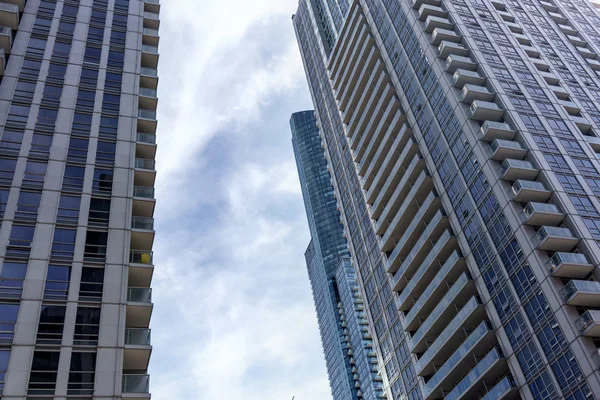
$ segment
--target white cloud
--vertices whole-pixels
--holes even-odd
[[[151,365],[151,387],[154,400],[230,400],[328,399],[330,395],[303,254],[309,239],[290,140],[288,121],[290,112],[311,107],[290,18],[297,5],[296,0],[211,0],[207,1],[171,0],[161,5],[161,44],[157,210],[156,269],[153,283],[155,310],[152,321],[154,350]]]

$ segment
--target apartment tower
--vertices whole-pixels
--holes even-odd
[[[364,305],[358,286],[354,269],[350,261],[347,245],[335,199],[314,111],[303,111],[292,114],[290,121],[292,140],[311,236],[311,240],[305,254],[306,263],[314,300],[332,395],[334,400],[377,399],[383,392],[381,377],[377,376],[377,360],[364,311]]]
[[[348,246],[362,296],[385,392],[383,399],[600,399],[600,95],[600,13],[588,0],[301,0],[293,19]]]
[[[1,0],[0,7],[0,217],[0,390],[3,399],[69,398],[74,399],[150,399],[147,369],[151,350],[149,323],[152,310],[151,295],[154,194],[159,11],[159,0]]]

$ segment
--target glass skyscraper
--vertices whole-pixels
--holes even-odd
[[[69,398],[74,399],[150,399],[147,369],[151,350],[149,323],[152,310],[151,295],[154,195],[159,10],[159,0],[4,0],[0,2],[1,79],[0,88],[0,316],[0,392],[3,399]]]
[[[600,15],[595,5],[587,0],[354,0],[300,0],[294,23],[337,200],[371,331],[387,399],[600,399],[600,105]]]
[[[383,394],[381,379],[377,374],[377,361],[364,313],[364,305],[356,280],[354,269],[350,262],[348,250],[334,196],[326,161],[313,111],[304,111],[292,114],[290,122],[292,139],[309,226],[312,239],[305,253],[306,264],[313,294],[332,395],[335,400],[368,399],[376,399]]]

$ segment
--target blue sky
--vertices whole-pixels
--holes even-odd
[[[330,395],[309,284],[303,256],[309,237],[292,149],[288,122],[291,112],[312,108],[291,21],[298,0],[171,0],[162,2],[160,61],[157,204],[156,215],[155,270],[153,289],[155,307],[152,321],[153,351],[151,366],[151,389],[154,400],[244,400],[329,399]]]

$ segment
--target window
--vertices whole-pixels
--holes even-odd
[[[30,151],[30,155],[34,156],[43,157],[48,157],[50,153],[50,150],[52,143],[53,136],[51,135],[34,132],[31,145]]]
[[[17,161],[18,160],[14,159],[0,158],[0,185],[11,186],[12,182]]]
[[[13,225],[11,231],[7,251],[7,256],[22,257],[28,257],[32,241],[33,241],[35,226],[19,225]]]
[[[62,300],[66,300],[68,295],[70,278],[71,267],[66,265],[55,265],[49,264],[45,283],[44,296],[45,299]]]
[[[97,149],[96,154],[96,164],[114,165],[115,161],[116,143],[112,142],[102,141],[98,141]]]
[[[0,297],[9,298],[20,298],[22,293],[23,285],[27,269],[27,263],[22,263],[6,261],[5,260],[0,271]]]
[[[585,196],[570,195],[569,197],[577,210],[582,216],[593,216],[600,217],[600,215],[589,198]]]
[[[77,307],[76,322],[74,338],[74,345],[96,345],[98,341],[100,318],[101,308],[81,307]]]
[[[47,163],[43,162],[38,162],[29,160],[31,161],[27,161],[22,186],[32,188],[43,188],[45,176],[46,175]]]
[[[77,196],[61,195],[60,197],[56,223],[58,224],[77,225],[79,217],[80,204],[81,202],[81,197]]]
[[[68,229],[56,228],[54,232],[54,237],[52,245],[51,250],[50,258],[54,260],[72,260],[74,256],[76,236],[77,231],[74,229]]]
[[[18,155],[20,150],[23,138],[24,133],[22,131],[10,130],[5,128],[0,141],[0,150],[4,153],[9,154]]]
[[[9,190],[5,189],[4,190],[0,190],[0,218],[3,218],[6,208],[10,192]]]
[[[60,352],[36,351],[34,353],[29,381],[28,394],[33,395],[53,395],[55,390],[58,367],[59,364]]]
[[[100,302],[102,299],[104,275],[104,268],[88,267],[83,267],[79,295],[81,301],[96,301]]]
[[[71,360],[67,395],[93,395],[94,391],[94,380],[96,364],[96,353],[88,352],[73,352],[71,356]]]
[[[92,193],[105,194],[109,195],[112,191],[113,171],[112,169],[107,169],[95,168],[94,173],[93,185],[92,189]]]
[[[36,86],[36,82],[32,82],[23,80],[19,80],[16,85],[14,94],[13,101],[23,102],[29,104],[32,102]]]
[[[50,305],[42,305],[39,322],[36,343],[43,345],[59,345],[62,343],[62,339],[64,324],[66,310],[66,306]]]
[[[5,375],[8,369],[8,365],[10,356],[10,350],[5,349],[1,349],[3,350],[0,350],[0,394],[3,390],[5,381]]]
[[[117,139],[118,122],[118,118],[115,117],[101,116],[100,122],[99,133],[99,138]]]
[[[88,221],[88,225],[93,226],[98,226],[107,227],[109,223],[111,200],[109,199],[92,198],[90,203],[90,207]]]
[[[106,255],[107,240],[108,234],[107,232],[87,231],[86,241],[84,255],[84,261],[95,262],[104,262]]]
[[[15,220],[26,221],[37,221],[38,209],[40,204],[41,198],[41,193],[37,192],[20,191],[19,197],[17,205],[17,209],[15,213]]]
[[[82,192],[83,188],[85,171],[85,167],[76,166],[72,165],[67,165],[64,172],[62,190],[65,191],[78,192]]]
[[[120,107],[120,95],[111,94],[109,93],[105,93],[104,96],[103,100],[102,109],[103,111],[109,113],[116,114],[118,115]]]
[[[12,344],[14,333],[14,328],[17,320],[19,309],[19,303],[0,303],[0,344]]]
[[[89,143],[89,139],[85,138],[80,138],[72,136],[70,139],[68,151],[67,156],[67,160],[70,162],[85,163],[87,159],[88,147]]]
[[[78,111],[88,111],[93,112],[96,94],[96,90],[89,90],[79,89],[77,99],[76,107]]]
[[[72,126],[72,134],[76,134],[85,136],[89,136],[91,130],[92,120],[92,114],[86,114],[81,112],[75,111]]]

